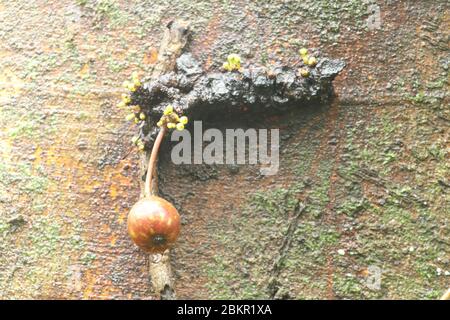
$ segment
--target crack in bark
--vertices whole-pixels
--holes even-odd
[[[305,203],[297,202],[297,203],[294,209],[294,216],[292,217],[280,248],[278,256],[274,260],[274,262],[270,271],[270,276],[267,288],[269,295],[269,299],[275,299],[280,289],[280,284],[278,279],[281,273],[283,266],[285,260],[290,248],[294,237],[294,233],[298,225],[301,215],[305,211],[306,207]]]

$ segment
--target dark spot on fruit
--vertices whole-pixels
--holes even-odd
[[[162,235],[155,235],[152,239],[152,244],[156,246],[161,246],[165,244],[166,242],[166,238]]]

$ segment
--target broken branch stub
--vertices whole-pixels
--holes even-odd
[[[249,113],[274,113],[300,107],[306,104],[324,104],[328,102],[332,94],[332,81],[335,77],[345,66],[344,61],[321,58],[316,66],[310,69],[307,77],[300,75],[298,67],[282,65],[269,70],[264,67],[252,66],[239,72],[227,72],[205,73],[198,62],[194,59],[190,53],[184,53],[176,61],[175,70],[162,75],[152,81],[146,82],[132,95],[132,103],[140,106],[150,120],[141,130],[141,137],[146,144],[153,142],[157,130],[155,120],[159,118],[165,107],[170,104],[193,120],[208,119],[215,116],[233,115],[237,116],[241,113],[244,106]]]

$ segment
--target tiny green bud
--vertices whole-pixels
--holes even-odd
[[[241,65],[241,59],[239,55],[235,54],[229,54],[227,58],[227,65],[224,65],[224,67],[227,71],[238,70],[240,69]]]
[[[310,57],[308,61],[308,65],[313,66],[315,66],[317,63],[317,59],[314,57]]]
[[[227,62],[223,63],[223,67],[222,65],[223,69],[225,69],[227,71],[232,71],[232,69],[231,65]]]
[[[170,105],[166,107],[164,111],[164,115],[168,115],[172,113],[173,113],[173,106]]]
[[[186,116],[182,116],[181,118],[180,116],[179,122],[183,124],[184,125],[188,123],[188,118]]]
[[[132,73],[132,81],[134,85],[134,86],[138,87],[141,86],[141,83],[139,79],[138,72],[136,72],[136,71]]]
[[[309,61],[309,57],[310,56],[306,55],[302,57],[303,63],[306,65],[308,65]]]
[[[134,83],[129,83],[128,86],[128,90],[132,91],[132,92],[136,91],[137,88]]]
[[[122,98],[122,102],[125,104],[127,104],[131,102],[131,98],[126,94],[125,93],[121,95]]]
[[[310,73],[308,69],[302,68],[299,71],[300,75],[303,77],[309,77]]]
[[[141,151],[143,151],[145,148],[144,142],[143,144],[142,141],[138,141],[140,142],[137,144],[138,149]]]
[[[228,54],[227,60],[229,64],[233,66],[234,65],[240,65],[241,61],[241,59],[239,55],[235,54],[230,54],[229,56]]]

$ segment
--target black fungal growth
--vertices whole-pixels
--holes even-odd
[[[332,93],[332,81],[335,77],[345,66],[344,61],[321,58],[316,66],[309,69],[309,77],[304,77],[299,74],[299,68],[294,66],[281,66],[269,69],[262,67],[256,67],[230,72],[205,73],[198,62],[188,52],[177,58],[175,71],[165,74],[154,80],[146,82],[131,95],[131,104],[140,106],[148,120],[141,124],[140,137],[147,145],[152,142],[158,129],[156,124],[167,105],[172,105],[178,113],[188,116],[190,122],[197,120],[206,120],[212,118],[230,118],[239,116],[244,110],[248,113],[276,113],[292,108],[297,108],[306,104],[327,103]]]

